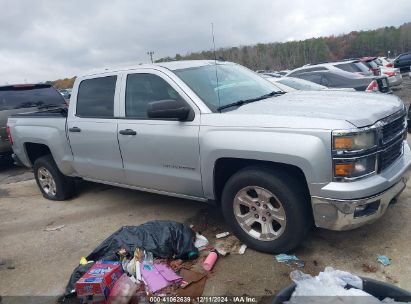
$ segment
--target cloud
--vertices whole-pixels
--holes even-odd
[[[224,47],[253,44],[260,42],[278,42],[320,36],[345,33],[354,30],[370,29],[388,25],[397,26],[410,20],[411,0],[398,0],[395,5],[389,5],[383,0],[347,0],[343,1],[317,0],[310,1],[296,0],[281,1],[263,0],[249,0],[245,1],[223,0],[194,1],[190,0],[159,1],[93,0],[83,1],[23,0],[19,1],[3,0],[0,5],[0,84],[22,82],[35,82],[77,75],[88,69],[131,63],[148,62],[147,51],[153,50],[157,58],[212,48],[210,23],[214,23],[217,47]]]

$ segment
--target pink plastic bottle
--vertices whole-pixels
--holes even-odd
[[[214,252],[210,252],[206,259],[204,260],[203,265],[204,270],[209,271],[212,269],[216,262],[218,258],[218,257],[217,253],[213,251]]]

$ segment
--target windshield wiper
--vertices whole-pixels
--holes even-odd
[[[250,103],[258,101],[269,98],[271,97],[285,94],[285,92],[281,91],[274,91],[272,92],[255,98],[249,99],[236,101],[236,102],[221,106],[216,109],[219,111],[232,107],[237,107]]]

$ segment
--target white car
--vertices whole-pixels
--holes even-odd
[[[394,68],[392,63],[385,57],[378,57],[375,61],[380,67],[382,77],[383,76],[387,76],[390,87],[401,85],[403,80],[402,77],[401,73],[399,68]]]
[[[395,67],[393,65],[392,59],[391,59],[387,57],[378,57],[376,60],[378,64],[385,67],[391,68]]]

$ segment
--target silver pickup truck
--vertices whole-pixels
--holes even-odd
[[[407,133],[406,110],[401,100],[393,96],[367,93],[322,91],[279,93],[272,84],[244,67],[229,62],[199,61],[182,61],[107,70],[90,73],[76,79],[68,109],[52,109],[36,113],[14,115],[7,121],[15,155],[25,166],[33,168],[36,181],[44,197],[53,200],[66,200],[74,194],[75,178],[195,200],[212,202],[221,207],[225,218],[239,238],[252,248],[270,253],[288,251],[298,246],[313,225],[334,230],[352,229],[375,220],[384,214],[388,206],[405,188],[411,164],[411,151],[405,140]]]

